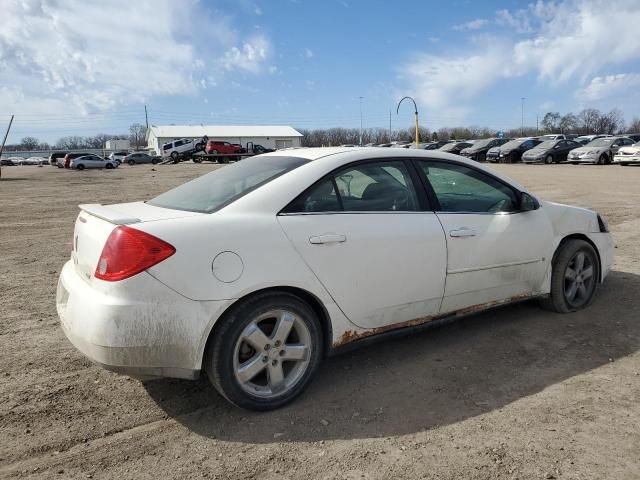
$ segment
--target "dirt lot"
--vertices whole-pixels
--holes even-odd
[[[497,167],[546,198],[594,208],[608,217],[617,245],[615,267],[589,310],[565,316],[543,312],[534,302],[506,307],[420,334],[375,345],[329,359],[303,397],[285,409],[260,415],[235,409],[221,399],[205,381],[157,380],[143,383],[104,371],[86,361],[68,342],[59,328],[55,308],[55,290],[59,271],[69,255],[69,245],[78,203],[112,203],[144,199],[217,167],[189,164],[173,166],[124,166],[114,171],[66,171],[48,167],[3,167],[0,183],[0,303],[2,310],[0,360],[0,477],[79,478],[381,479],[398,478],[475,479],[495,478],[640,479],[640,202],[640,168],[611,166],[501,165]]]

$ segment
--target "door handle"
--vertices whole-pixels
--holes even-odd
[[[474,236],[478,233],[474,230],[466,227],[461,227],[461,228],[449,231],[451,237],[469,237]]]
[[[343,234],[322,234],[324,235],[313,236],[308,239],[311,244],[320,244],[337,243],[341,243],[346,241],[346,236]]]

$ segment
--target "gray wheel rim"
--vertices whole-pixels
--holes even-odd
[[[243,330],[236,342],[233,355],[233,365],[235,378],[241,389],[250,395],[268,399],[284,395],[296,386],[303,377],[309,366],[313,346],[309,329],[300,316],[288,310],[279,309],[266,312],[252,320]]]
[[[584,251],[580,250],[573,255],[566,268],[564,278],[564,292],[565,298],[570,305],[574,307],[578,307],[587,303],[591,297],[595,283],[595,277],[596,269],[594,263],[593,258]]]

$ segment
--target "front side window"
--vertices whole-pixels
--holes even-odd
[[[380,162],[365,163],[347,167],[326,177],[301,195],[285,209],[285,213],[320,212],[333,212],[337,211],[354,212],[413,211],[418,210],[418,204],[417,195],[409,173],[403,161],[384,161]]]
[[[420,161],[420,166],[432,187],[440,206],[439,212],[469,212],[488,213],[511,212],[517,211],[519,206],[518,199],[514,190],[497,180],[477,170],[462,165],[428,161]]]

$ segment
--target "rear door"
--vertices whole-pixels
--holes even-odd
[[[384,327],[438,314],[443,293],[446,267],[446,244],[442,228],[435,214],[424,208],[424,191],[418,192],[415,186],[417,178],[410,163],[400,160],[384,160],[352,164],[322,179],[295,200],[278,217],[281,226],[294,247],[327,290],[350,321],[364,328]]]
[[[551,225],[541,209],[524,212],[519,211],[519,193],[500,180],[482,171],[458,163],[432,160],[417,162],[437,206],[436,211],[445,233],[448,253],[446,286],[440,314],[529,295],[539,292],[546,273],[553,235]]]

